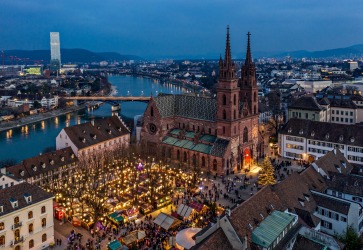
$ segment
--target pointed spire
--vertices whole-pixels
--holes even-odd
[[[251,49],[250,46],[250,39],[251,33],[249,32],[248,31],[247,36],[248,36],[247,47],[246,57],[245,64],[249,64],[252,63]]]
[[[224,60],[227,65],[232,65],[231,51],[230,44],[230,38],[229,29],[229,25],[227,25],[227,30],[226,41],[225,56]]]

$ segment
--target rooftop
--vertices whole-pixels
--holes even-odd
[[[252,242],[258,245],[266,248],[270,247],[273,243],[286,228],[293,222],[296,217],[294,215],[274,210],[268,217],[262,221],[258,227],[252,232]]]

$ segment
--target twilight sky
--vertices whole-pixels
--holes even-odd
[[[363,43],[363,1],[359,0],[267,0],[263,1],[243,0],[81,0],[0,0],[0,49],[49,49],[49,31],[60,31],[61,48],[82,48],[94,51],[114,51],[123,54],[132,54],[147,58],[157,56],[167,57],[182,56],[214,56],[224,52],[226,25],[230,24],[231,30],[232,55],[245,51],[247,30],[252,33],[252,51],[269,51],[318,50],[349,46],[355,44]]]

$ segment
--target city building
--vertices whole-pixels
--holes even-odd
[[[363,98],[360,94],[350,95],[335,95],[329,94],[327,95],[318,93],[316,97],[312,95],[306,95],[301,97],[294,102],[288,106],[288,119],[293,118],[306,119],[315,121],[336,123],[343,124],[355,124],[363,122]]]
[[[345,179],[358,178],[350,175],[351,166],[342,155],[333,153],[322,156],[321,161],[315,163],[320,167],[310,166],[299,174],[295,172],[279,183],[262,187],[259,191],[230,212],[228,211],[194,236],[196,244],[193,248],[201,250],[234,249],[320,249],[328,248],[333,249],[343,249],[344,245],[331,236],[342,235],[350,224],[357,234],[361,234],[363,230],[363,208],[359,201],[342,196],[348,191],[341,193],[332,193],[333,185],[328,182],[335,182],[335,175],[340,175],[340,184]],[[344,164],[347,169],[342,173],[334,165],[338,162],[342,168]],[[329,179],[321,173],[322,168],[333,177]],[[356,180],[349,185],[357,185]],[[322,248],[311,248],[311,246],[320,247]]]
[[[50,61],[51,66],[51,70],[57,71],[60,70],[61,66],[61,62],[60,43],[60,39],[59,32],[50,32],[50,41],[51,59],[51,63]]]
[[[70,147],[65,148],[54,151],[42,154],[31,158],[25,159],[19,164],[13,166],[7,167],[5,171],[14,178],[18,180],[23,180],[31,184],[37,185],[44,188],[48,187],[52,187],[57,185],[61,186],[60,182],[64,174],[72,170],[77,164],[78,160]]]
[[[292,118],[287,122],[279,132],[279,153],[284,157],[292,159],[300,159],[312,162],[314,159],[318,159],[334,149],[339,149],[345,157],[350,163],[363,164],[363,142],[362,127],[358,125],[349,125],[314,121],[301,119]]]
[[[76,156],[82,156],[102,150],[110,150],[115,149],[118,147],[128,147],[130,140],[130,131],[119,116],[113,116],[107,118],[99,119],[89,122],[69,127],[63,128],[56,138],[56,149],[63,149],[69,147],[71,147]]]
[[[201,168],[214,173],[227,173],[232,171],[235,167],[250,166],[256,158],[263,155],[263,148],[258,129],[258,89],[256,81],[256,69],[252,59],[250,45],[250,33],[248,37],[246,59],[242,69],[241,79],[236,78],[235,65],[231,56],[229,28],[227,28],[226,48],[224,60],[220,57],[219,64],[219,78],[217,86],[217,93],[215,98],[204,97],[191,95],[167,95],[163,94],[151,99],[145,111],[143,118],[143,126],[141,132],[141,141],[148,145],[148,149],[156,149],[160,147],[164,156],[176,162]]]
[[[0,204],[0,248],[8,250],[13,249],[17,250],[24,249],[44,249],[54,242],[53,204],[53,195],[34,185],[24,182],[19,183],[14,180],[14,184],[0,190],[1,203]],[[1,174],[0,179],[0,185],[3,186],[9,181],[5,175]]]

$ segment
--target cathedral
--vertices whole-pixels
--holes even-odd
[[[173,162],[197,167],[210,173],[227,174],[235,170],[248,167],[259,157],[263,156],[263,142],[258,129],[258,89],[256,79],[256,69],[251,56],[250,33],[247,34],[247,49],[246,58],[241,70],[241,78],[236,78],[236,67],[231,54],[229,27],[227,27],[225,54],[224,59],[220,58],[219,63],[219,74],[216,98],[187,95],[160,94],[150,100],[144,114],[141,135],[141,141],[146,144],[149,149],[160,150],[161,154]]]

